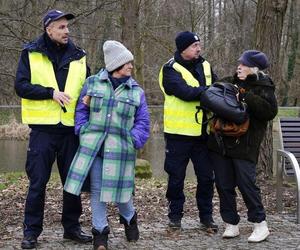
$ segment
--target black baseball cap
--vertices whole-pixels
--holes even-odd
[[[65,13],[59,10],[51,10],[47,12],[43,19],[44,30],[51,22],[52,22],[64,17],[65,18],[68,20],[75,18],[75,16],[73,14],[69,13]]]

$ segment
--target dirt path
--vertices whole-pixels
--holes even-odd
[[[246,221],[246,210],[241,201],[241,196],[238,197],[239,211],[242,218],[240,225],[241,236],[231,240],[222,240],[221,236],[224,229],[224,226],[219,215],[217,194],[214,198],[214,213],[215,221],[220,225],[220,231],[214,236],[200,230],[197,210],[194,197],[196,189],[195,181],[188,181],[185,186],[186,201],[185,208],[185,215],[183,221],[183,229],[179,231],[170,231],[167,226],[167,206],[165,198],[166,180],[137,180],[135,202],[137,208],[141,238],[137,243],[126,243],[123,227],[119,224],[117,211],[114,206],[109,205],[108,214],[111,230],[109,237],[109,243],[110,249],[300,249],[300,235],[299,226],[295,224],[296,218],[292,215],[296,209],[296,205],[293,188],[285,188],[284,197],[285,215],[278,215],[275,210],[276,199],[274,186],[269,182],[261,181],[262,196],[267,212],[271,235],[266,242],[259,244],[247,244],[247,238],[251,232],[251,224]],[[27,187],[27,180],[25,176],[21,176],[16,183],[10,185],[0,192],[0,222],[0,249],[20,249],[20,243],[22,239],[22,226],[24,203]],[[92,245],[81,245],[62,239],[63,232],[60,224],[61,198],[61,185],[57,179],[52,179],[48,185],[45,214],[44,230],[39,239],[38,249],[92,249]],[[91,225],[91,214],[88,193],[82,196],[84,211],[81,222],[85,231],[90,233]]]

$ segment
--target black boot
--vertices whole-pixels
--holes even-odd
[[[137,214],[135,211],[135,213],[131,220],[130,221],[129,225],[126,220],[123,216],[120,215],[120,223],[123,224],[124,224],[125,229],[125,233],[126,237],[129,242],[133,241],[137,241],[139,238],[139,231],[137,223]]]
[[[108,235],[110,231],[108,226],[106,226],[101,233],[97,230],[93,228],[92,230],[93,238],[93,242],[94,250],[107,250],[108,248]]]
[[[37,246],[37,238],[34,236],[25,236],[22,241],[21,246],[22,249],[35,249]]]

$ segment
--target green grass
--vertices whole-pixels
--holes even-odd
[[[22,178],[23,180],[23,182],[19,182],[22,183],[24,182],[24,177],[26,180],[26,173],[24,172],[8,172],[6,173],[0,173],[0,191],[4,190],[5,189],[11,185],[18,183]],[[58,172],[52,172],[50,180],[52,183],[60,182],[60,178]]]
[[[299,117],[300,112],[300,108],[298,107],[283,107],[279,108],[277,116],[280,117]]]
[[[19,178],[24,176],[26,174],[23,172],[10,172],[6,173],[1,173],[0,176],[0,190],[1,192],[4,188],[5,189],[12,184],[14,184],[18,182]]]

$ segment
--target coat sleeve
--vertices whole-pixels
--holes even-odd
[[[142,92],[141,97],[140,104],[135,114],[134,125],[132,129],[131,130],[131,136],[133,140],[134,148],[139,149],[143,147],[149,137],[150,133],[150,116],[148,110],[148,108],[144,92]]]
[[[75,134],[78,135],[82,126],[89,120],[89,106],[83,103],[82,98],[86,95],[87,91],[87,83],[85,83],[82,89],[79,97],[77,103],[75,113]]]
[[[31,84],[31,77],[29,60],[28,56],[28,52],[27,50],[23,50],[20,57],[16,74],[15,86],[15,90],[18,96],[22,98],[35,100],[39,100],[52,99],[53,97],[53,93],[54,89],[50,87],[45,87],[39,84]]]
[[[264,121],[268,121],[273,119],[277,114],[278,110],[277,101],[274,93],[274,89],[269,88],[269,90],[263,92],[265,93],[261,95],[256,94],[252,92],[247,92],[244,98],[247,105],[247,109],[249,113],[256,117],[259,120]]]

